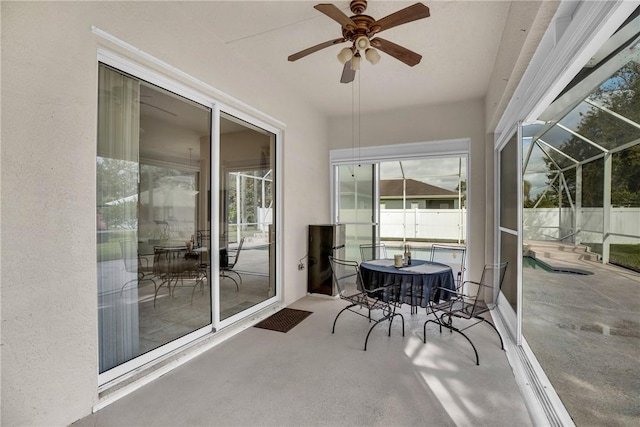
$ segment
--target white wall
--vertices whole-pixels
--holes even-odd
[[[283,171],[284,229],[281,234],[284,259],[283,278],[285,302],[290,303],[306,294],[306,271],[297,272],[297,262],[306,252],[306,224],[328,222],[329,213],[327,124],[317,114],[279,83],[248,67],[223,44],[204,33],[192,20],[194,2],[78,2],[1,2],[2,53],[2,155],[1,159],[2,231],[2,347],[2,411],[1,425],[66,425],[88,414],[98,399],[96,254],[95,249],[95,176],[97,97],[97,48],[101,44],[135,60],[134,56],[105,42],[90,31],[93,25],[286,124]]]
[[[485,133],[484,123],[485,115],[483,99],[441,105],[418,107],[401,110],[362,115],[361,120],[361,146],[376,146],[406,143],[437,141],[462,138],[471,138],[468,181],[470,244],[468,257],[471,276],[479,275],[485,262],[484,246],[485,234]],[[329,129],[330,149],[351,148],[351,117],[338,117],[330,120]]]

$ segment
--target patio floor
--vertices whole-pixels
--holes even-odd
[[[602,264],[583,256],[569,256],[570,248],[546,243],[544,250],[538,250],[539,258],[547,264],[560,269],[573,269],[593,273],[584,275],[549,272],[542,268],[524,267],[523,275],[523,334],[550,381],[577,426],[636,426],[640,424],[640,367],[638,356],[640,352],[640,274],[615,266]]]
[[[440,334],[434,324],[427,327],[427,344],[422,343],[422,325],[426,314],[410,315],[408,307],[404,309],[406,333],[402,338],[400,324],[395,321],[390,338],[384,326],[378,326],[371,335],[367,352],[362,350],[368,326],[367,319],[345,312],[338,321],[336,333],[331,333],[332,320],[345,303],[336,299],[308,296],[292,304],[292,308],[313,311],[311,315],[286,334],[250,327],[181,366],[74,424],[78,426],[131,425],[274,425],[353,425],[526,426],[532,424],[506,357],[492,328],[479,326],[468,331],[480,353],[480,366],[476,366],[472,349],[460,335],[447,332]]]

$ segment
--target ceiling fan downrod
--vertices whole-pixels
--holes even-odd
[[[355,14],[361,14],[366,10],[367,6],[367,1],[365,0],[352,0],[350,4],[350,10]]]

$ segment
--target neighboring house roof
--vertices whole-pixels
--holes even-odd
[[[407,197],[440,198],[449,198],[458,196],[457,192],[452,191],[412,179],[406,179],[406,193]],[[403,179],[395,179],[391,180],[380,180],[380,198],[391,198],[402,197],[403,193]]]

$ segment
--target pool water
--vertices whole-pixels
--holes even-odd
[[[533,257],[527,256],[523,256],[523,268],[530,268],[534,269],[539,268],[543,269],[545,271],[553,273],[569,274],[586,275],[592,275],[593,273],[589,271],[571,268],[569,267],[553,267]]]

